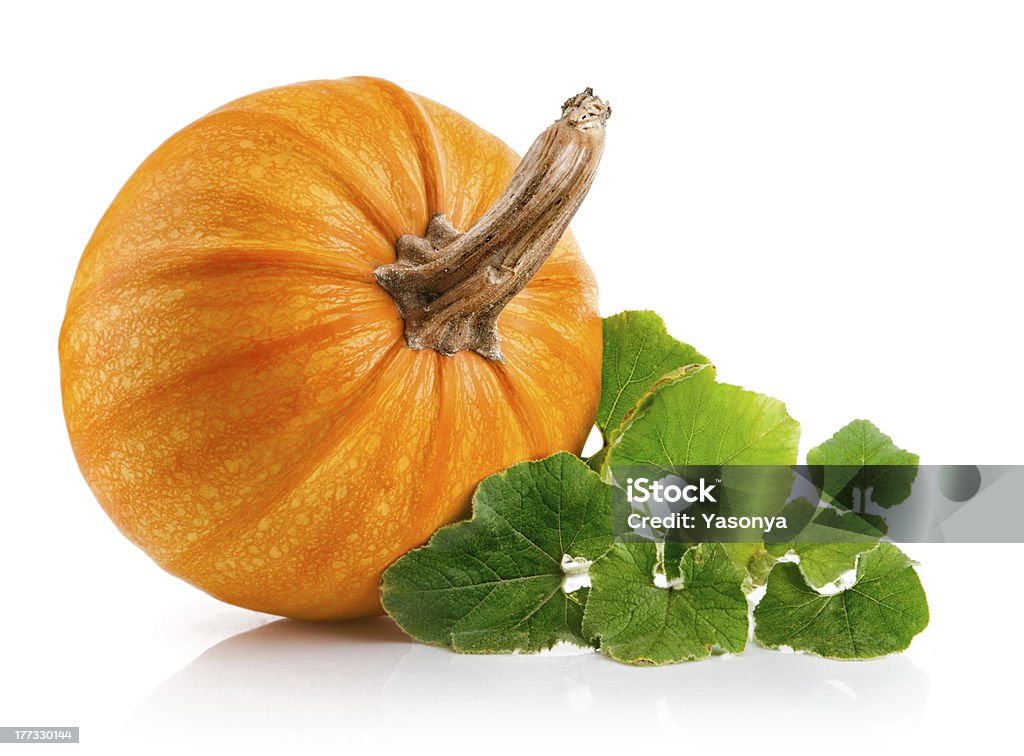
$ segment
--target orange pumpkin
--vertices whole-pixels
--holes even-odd
[[[253,94],[221,107],[175,134],[144,162],[116,197],[84,251],[72,289],[59,342],[65,416],[76,458],[94,494],[119,529],[165,569],[224,601],[265,612],[312,620],[377,614],[379,575],[396,558],[426,540],[437,527],[466,516],[473,489],[482,478],[518,461],[581,448],[595,417],[600,385],[601,331],[594,280],[566,226],[568,219],[554,199],[531,215],[518,204],[539,169],[502,194],[520,160],[499,139],[438,104],[379,79],[357,78],[297,84]],[[437,338],[422,343],[412,332],[412,301],[427,314],[468,301],[501,340],[476,344],[471,315],[453,310]],[[483,253],[463,250],[420,288],[402,289],[386,271],[417,271],[475,227]],[[486,246],[504,227],[524,241],[519,253],[546,242],[548,251],[516,256]],[[604,126],[599,100],[574,115],[576,126]],[[504,195],[513,205],[486,215]],[[453,284],[452,271],[472,269]],[[525,278],[511,294],[506,281]]]

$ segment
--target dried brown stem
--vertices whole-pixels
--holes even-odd
[[[404,319],[406,341],[412,349],[432,348],[448,356],[467,349],[494,361],[502,361],[496,323],[501,310],[530,281],[554,249],[591,186],[603,150],[606,121],[611,113],[611,108],[588,89],[564,102],[562,116],[536,139],[493,206],[461,235],[441,213],[433,216],[423,237],[406,234],[396,240],[396,262],[376,268],[375,275],[380,285],[392,295]]]

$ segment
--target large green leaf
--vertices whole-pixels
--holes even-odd
[[[868,420],[856,420],[842,428],[827,441],[809,451],[808,458],[811,472],[827,503],[831,501],[848,510],[860,503],[861,512],[843,511],[824,506],[815,506],[803,499],[789,503],[785,513],[791,526],[800,523],[799,535],[789,543],[768,543],[768,551],[777,558],[788,551],[797,554],[805,579],[817,589],[835,581],[844,573],[854,568],[858,555],[872,548],[888,530],[883,517],[862,512],[867,499],[887,508],[900,503],[908,496],[917,472],[918,456],[897,447],[892,440]]]
[[[912,562],[896,546],[882,542],[874,549],[859,555],[855,584],[833,595],[823,595],[807,584],[798,566],[792,563],[778,563],[769,575],[766,593],[754,611],[755,637],[761,645],[771,648],[784,646],[822,656],[843,659],[868,658],[882,656],[906,649],[915,635],[926,627],[929,617],[927,601]]]
[[[656,313],[649,311],[627,311],[604,319],[603,324],[603,357],[601,398],[596,423],[607,441],[643,394],[648,392],[654,383],[671,372],[690,364],[704,364],[709,361],[692,347],[676,340],[668,334],[664,322]]]
[[[815,482],[824,495],[841,506],[852,508],[858,505],[863,511],[867,498],[882,507],[892,507],[905,501],[916,478],[919,459],[917,455],[897,447],[890,437],[881,432],[877,426],[866,420],[855,420],[841,429],[828,440],[808,452],[807,461],[816,477]]]
[[[602,474],[609,482],[616,477],[616,468],[640,468],[673,473],[719,476],[731,495],[728,507],[716,504],[715,511],[722,514],[771,514],[780,511],[791,489],[792,472],[784,466],[795,463],[799,440],[799,424],[788,415],[782,402],[735,386],[716,382],[713,366],[696,366],[663,381],[639,401],[636,409],[623,425],[604,456]],[[747,585],[763,582],[770,561],[760,545],[761,532],[752,531],[746,535],[752,543],[745,549],[730,544],[727,551],[739,566],[754,568]],[[679,562],[666,558],[665,570],[671,580]],[[665,543],[666,553],[677,554],[679,544]],[[693,513],[704,511],[700,504],[692,506]],[[747,564],[757,553],[758,559]]]
[[[741,587],[745,574],[735,567],[720,544],[701,544],[688,549],[682,557],[677,584],[661,587],[654,584],[659,558],[655,543],[615,545],[591,567],[592,585],[583,622],[584,635],[598,644],[601,651],[616,660],[632,664],[664,664],[705,658],[715,649],[738,653],[745,648],[748,632],[747,602]]]
[[[543,460],[516,465],[483,481],[473,498],[473,519],[438,530],[427,545],[405,555],[383,574],[382,602],[385,609],[410,636],[428,643],[447,645],[458,651],[485,653],[542,650],[561,640],[586,645],[580,630],[585,593],[566,593],[563,588],[565,557],[593,561],[611,546],[611,491],[587,465],[570,454],[560,453]]]
[[[714,367],[707,366],[694,369],[675,379],[664,383],[644,396],[605,456],[604,469],[617,465],[642,465],[668,470],[690,466],[749,465],[795,465],[799,438],[799,424],[788,415],[781,401],[731,385],[716,382]]]

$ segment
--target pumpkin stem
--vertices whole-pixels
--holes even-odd
[[[413,349],[432,348],[448,356],[464,350],[474,351],[493,361],[502,361],[496,322],[502,310],[514,296],[522,290],[551,254],[592,185],[603,149],[606,123],[612,109],[588,89],[564,102],[561,118],[544,131],[534,142],[497,200],[465,233],[460,234],[441,213],[432,216],[424,236],[402,235],[395,244],[396,262],[375,269],[376,281],[391,294],[404,320],[406,343]]]

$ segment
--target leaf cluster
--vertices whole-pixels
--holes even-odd
[[[884,524],[853,510],[870,495],[884,508],[901,502],[916,476],[917,456],[900,449],[868,420],[854,421],[808,453],[808,462],[829,476],[817,481],[830,506],[820,507],[801,499],[785,502],[792,481],[787,477],[746,490],[739,505],[746,511],[780,510],[803,526],[788,542],[774,542],[755,532],[748,543],[615,543],[612,537],[613,468],[638,464],[671,471],[716,467],[726,474],[745,465],[796,465],[800,428],[781,401],[718,381],[714,366],[696,349],[672,338],[654,312],[627,312],[605,319],[602,394],[597,417],[605,448],[586,461],[566,453],[514,466],[483,481],[474,495],[472,518],[438,530],[428,544],[403,556],[383,575],[382,600],[385,610],[415,639],[469,653],[537,652],[560,642],[593,647],[612,658],[630,664],[666,664],[743,651],[750,636],[767,648],[786,647],[831,658],[871,658],[904,650],[928,622],[928,603],[912,562],[894,544],[883,542]]]

